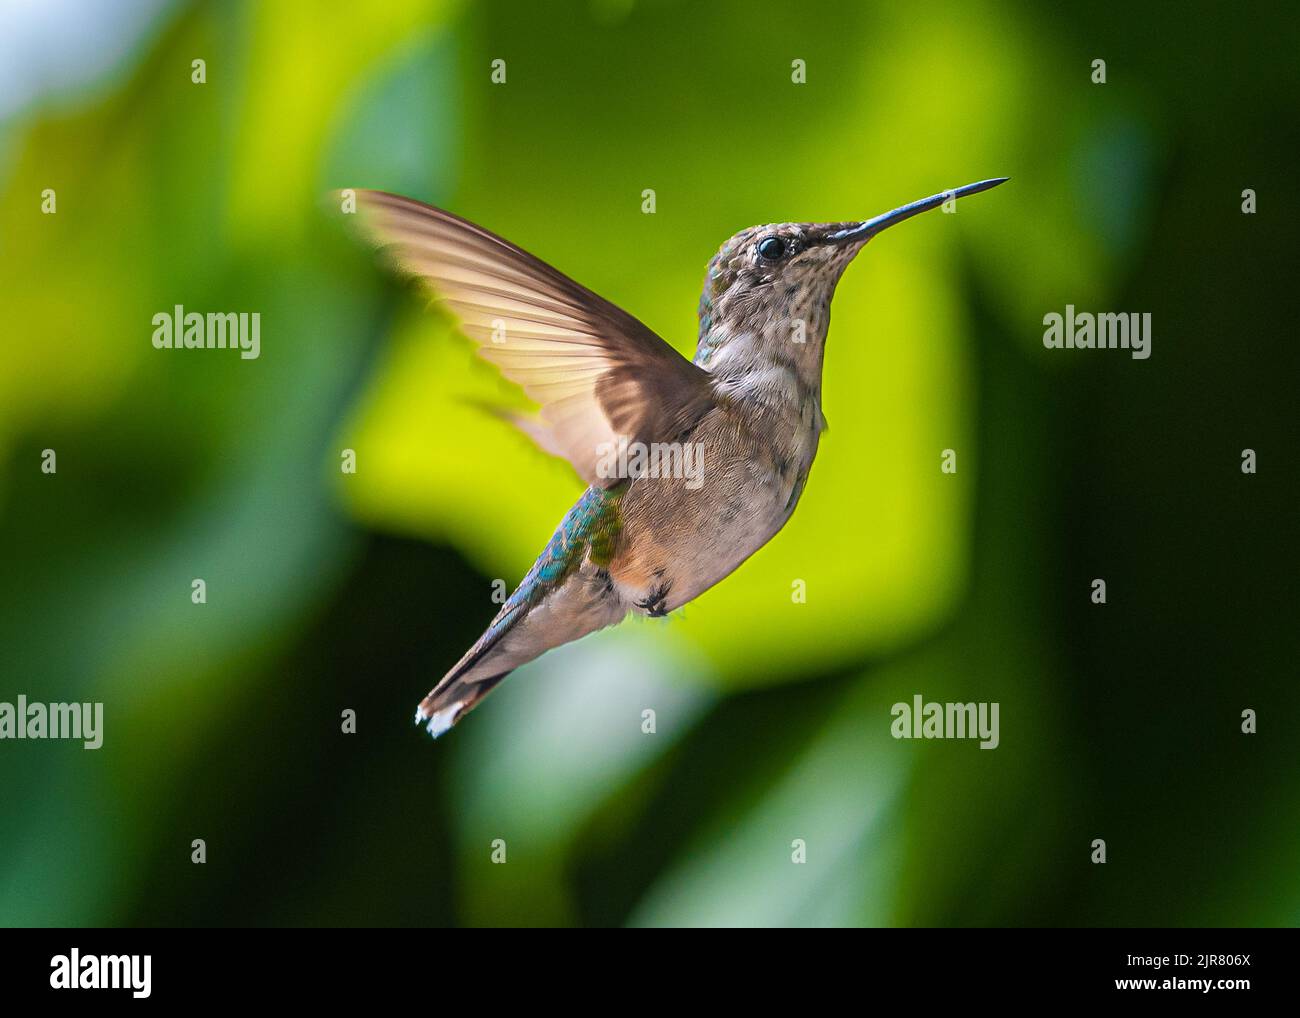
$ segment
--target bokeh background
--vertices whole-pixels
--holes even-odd
[[[0,921],[5,924],[1292,925],[1300,917],[1294,284],[1300,35],[1283,5],[1179,13],[1132,4],[671,2],[99,3],[0,3],[0,700],[104,701],[105,745],[0,742]],[[728,235],[755,222],[862,218],[935,191],[996,174],[1012,183],[887,233],[854,264],[839,287],[826,362],[826,435],[804,499],[789,526],[724,584],[666,620],[632,620],[523,668],[447,738],[434,743],[410,723],[415,703],[493,616],[492,581],[517,582],[581,488],[571,472],[471,404],[520,397],[343,228],[330,188],[381,187],[442,205],[499,231],[630,310],[689,355],[705,262]],[[915,696],[1001,703],[1001,746],[892,740],[889,706]],[[262,356],[153,350],[152,315],[173,307],[262,313]],[[1065,307],[1153,313],[1153,356],[1043,349],[1042,316]],[[1108,604],[1089,602],[1093,577],[1108,581]],[[1256,449],[1260,472],[1242,475],[1241,449]],[[1240,733],[1245,708],[1259,712],[1259,734]],[[1092,839],[1106,839],[1108,864],[1090,863]],[[944,448],[957,450],[958,474],[939,472]],[[191,604],[193,578],[206,579],[208,604]],[[192,839],[207,841],[207,864],[190,863]],[[1258,214],[1241,214],[1244,188],[1258,192]]]

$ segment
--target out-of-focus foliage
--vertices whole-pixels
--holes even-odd
[[[1300,770],[1286,734],[1295,715],[1294,380],[1286,266],[1296,137],[1296,27],[1216,13],[1170,21],[1127,5],[905,4],[401,2],[370,5],[279,2],[124,6],[120,18],[10,12],[0,95],[0,256],[6,307],[0,389],[0,699],[103,700],[105,747],[0,741],[0,923],[1036,924],[1293,923],[1300,912]],[[436,202],[504,234],[635,314],[689,355],[705,261],[728,235],[755,222],[863,218],[946,187],[1005,173],[1011,184],[888,232],[848,270],[835,301],[823,397],[830,425],[803,501],[787,528],[727,581],[667,620],[634,620],[528,665],[450,736],[434,745],[408,724],[414,703],[492,617],[492,580],[517,581],[579,490],[573,473],[473,405],[520,398],[345,232],[332,188],[374,186]],[[1065,306],[1153,312],[1153,358],[1042,349],[1042,315]],[[262,313],[262,356],[154,350],[151,316],[174,307]],[[894,740],[890,706],[924,698],[1001,703],[1001,746]],[[1259,450],[1260,474],[1239,473],[1241,448]],[[1093,577],[1108,579],[1110,604],[1088,603]],[[1259,735],[1238,733],[1243,708],[1259,711]],[[1259,191],[1260,214],[1239,214],[1244,187]],[[1107,866],[1087,862],[1096,837],[1108,840]],[[957,450],[958,474],[940,473],[941,450]],[[190,603],[193,578],[207,580],[208,604]],[[357,473],[339,472],[341,449],[357,451]],[[190,863],[192,839],[207,841],[208,863]],[[58,474],[39,472],[45,448],[57,450]]]

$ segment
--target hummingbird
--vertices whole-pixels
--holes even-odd
[[[708,264],[699,310],[695,358],[688,360],[642,322],[520,247],[450,212],[390,192],[356,189],[356,213],[364,234],[456,317],[481,354],[541,407],[535,415],[506,415],[545,451],[566,458],[588,487],[567,512],[533,565],[479,638],[419,704],[415,720],[436,738],[449,730],[515,669],[554,648],[621,621],[631,613],[663,617],[723,580],[780,531],[800,501],[826,422],[821,403],[822,369],[833,294],[843,271],[873,237],[910,217],[1006,182],[1004,176],[928,196],[866,220],[831,223],[778,223],[744,228],[724,243]]]

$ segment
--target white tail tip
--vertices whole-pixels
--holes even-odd
[[[437,738],[449,730],[452,726],[463,705],[459,702],[428,715],[427,731],[431,737]],[[419,712],[416,719],[420,719]]]

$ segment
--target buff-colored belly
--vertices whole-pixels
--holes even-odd
[[[658,615],[681,606],[726,577],[781,529],[793,508],[792,494],[797,499],[793,471],[777,472],[760,457],[739,457],[714,463],[714,472],[705,474],[706,482],[695,491],[678,479],[642,479],[633,483],[622,503],[623,530],[609,571],[620,593],[635,610]]]

